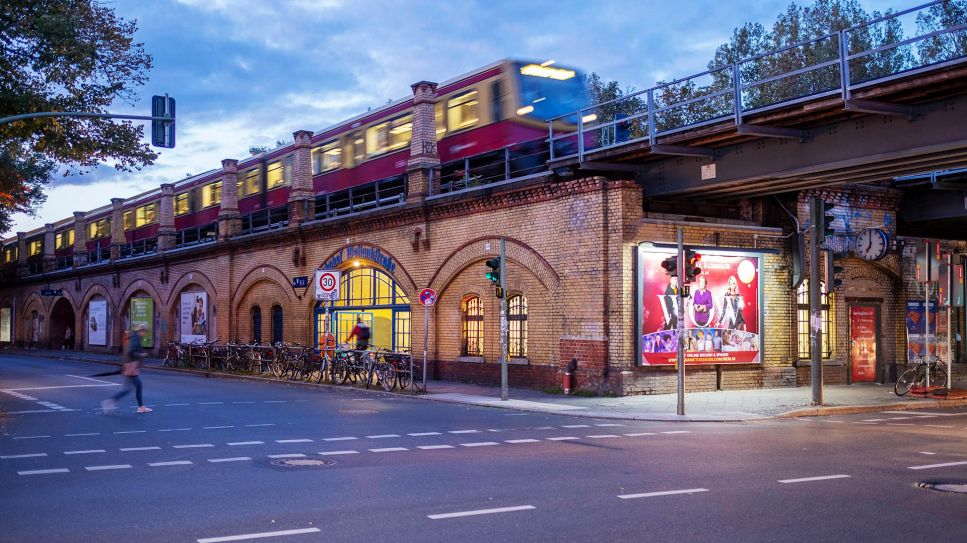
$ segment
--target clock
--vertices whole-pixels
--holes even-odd
[[[886,255],[889,244],[888,235],[882,230],[875,228],[869,228],[862,231],[856,238],[855,252],[857,256],[865,260],[872,261],[878,260],[882,258]]]

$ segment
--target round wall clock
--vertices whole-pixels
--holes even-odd
[[[855,251],[856,255],[865,260],[872,261],[881,259],[886,255],[889,245],[888,235],[882,230],[875,228],[869,228],[864,230],[857,236],[856,240]]]

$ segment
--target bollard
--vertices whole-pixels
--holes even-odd
[[[570,395],[572,391],[572,381],[573,373],[569,371],[565,371],[563,374],[563,380],[562,387],[565,395]]]

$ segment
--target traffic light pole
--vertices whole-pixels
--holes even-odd
[[[824,214],[819,198],[813,197],[810,204],[812,219],[812,231],[809,237],[809,279],[808,288],[810,313],[811,347],[811,378],[812,400],[813,405],[823,405],[822,333],[822,315],[820,281],[819,250],[820,238],[823,234]]]
[[[505,239],[501,237],[500,248],[500,286],[503,296],[499,299],[500,309],[500,355],[501,377],[501,400],[506,402],[509,398],[508,389],[508,345],[507,336],[508,332],[506,284],[506,254]]]
[[[0,118],[0,125],[20,120],[26,120],[35,118],[54,117],[104,118],[115,119],[138,120],[165,121],[173,123],[176,121],[169,116],[163,116],[159,117],[151,116],[133,115],[111,114],[92,113],[82,112],[41,112],[39,113],[33,113],[17,115]]]
[[[685,264],[683,240],[683,228],[679,227],[677,233],[678,250],[677,267],[678,280],[677,299],[677,334],[678,338],[677,345],[677,413],[680,417],[685,415],[685,405],[684,396],[685,392],[684,335],[684,300]]]

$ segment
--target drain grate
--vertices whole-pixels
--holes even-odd
[[[348,415],[371,415],[379,412],[375,410],[365,409],[344,409],[337,411],[341,414]]]
[[[295,468],[320,467],[325,467],[334,465],[336,462],[332,460],[304,458],[297,459],[283,459],[272,461],[271,464],[275,466]]]
[[[962,481],[938,481],[920,482],[916,484],[918,488],[926,489],[946,493],[967,494],[967,482]]]

